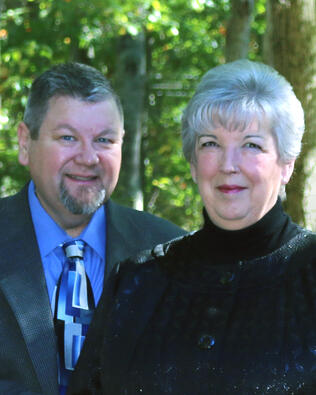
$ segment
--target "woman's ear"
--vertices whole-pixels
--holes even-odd
[[[192,161],[190,164],[191,175],[194,182],[197,183],[196,172],[196,167],[194,163]]]
[[[29,164],[29,145],[31,137],[30,136],[30,132],[28,128],[24,122],[20,122],[19,126],[18,127],[18,139],[19,149],[18,158],[21,165],[26,166]]]
[[[293,173],[294,169],[295,159],[292,160],[282,165],[281,179],[281,183],[282,185],[286,185],[289,181]]]

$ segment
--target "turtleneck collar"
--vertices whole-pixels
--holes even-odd
[[[259,256],[263,256],[273,251],[291,239],[297,233],[297,226],[293,223],[288,215],[284,213],[280,198],[273,207],[263,218],[254,224],[246,228],[239,230],[227,230],[220,228],[213,223],[208,216],[205,209],[203,210],[204,220],[204,226],[196,235],[196,247],[203,255],[207,252],[213,256],[220,257],[226,261],[247,259],[251,259]]]

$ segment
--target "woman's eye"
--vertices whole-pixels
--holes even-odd
[[[218,145],[219,144],[214,141],[205,141],[207,142],[202,142],[201,146],[204,147],[217,147]]]
[[[249,148],[254,149],[262,150],[262,147],[259,145],[254,143],[248,142],[250,143],[246,143],[245,146],[245,147]]]

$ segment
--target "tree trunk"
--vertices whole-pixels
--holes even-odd
[[[125,134],[123,146],[123,155],[122,166],[119,183],[116,190],[115,195],[120,202],[138,209],[143,209],[143,202],[142,179],[143,167],[141,154],[142,132],[144,116],[144,103],[146,84],[146,62],[145,39],[144,34],[142,33],[134,37],[126,35],[119,38],[116,70],[115,87],[122,101],[125,117]]]
[[[291,182],[287,185],[287,197],[284,206],[295,222],[305,225],[305,214],[303,205],[305,184],[308,176],[307,171],[307,165],[308,155],[315,146],[315,120],[315,76],[315,0],[285,0],[281,1],[267,0],[267,28],[265,37],[264,50],[265,61],[274,67],[291,83],[298,98],[301,102],[305,111],[306,131],[304,135],[301,155],[297,160]]]
[[[226,62],[232,61],[241,58],[247,58],[249,50],[250,35],[250,31],[251,23],[253,18],[254,0],[231,0],[231,16],[228,22],[227,28],[225,54]]]

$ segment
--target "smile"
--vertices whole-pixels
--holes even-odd
[[[97,179],[97,176],[85,176],[75,175],[67,174],[67,177],[73,180],[86,182],[89,181],[93,181]]]
[[[246,189],[246,187],[244,187],[237,185],[221,185],[216,188],[221,192],[227,194],[231,194],[238,193]]]

